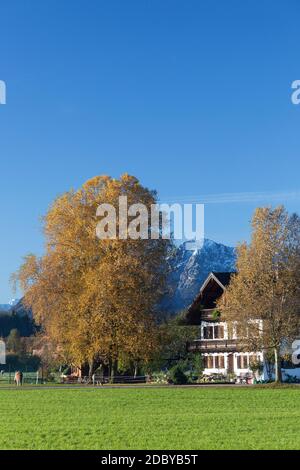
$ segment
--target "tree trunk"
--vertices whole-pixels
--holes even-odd
[[[274,348],[275,364],[275,382],[280,383],[282,383],[282,378],[281,365],[280,352],[280,348]]]
[[[114,383],[115,371],[116,373],[117,367],[117,361],[115,360],[110,360],[110,383]]]
[[[134,367],[134,378],[136,378],[138,374],[138,362],[135,362]]]
[[[93,359],[89,361],[89,381],[91,381],[93,373],[94,373],[94,361]]]

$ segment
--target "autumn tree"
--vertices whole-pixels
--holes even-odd
[[[233,324],[235,321],[242,335],[242,343],[247,350],[273,352],[275,359],[275,371],[276,381],[282,381],[281,373],[280,354],[281,348],[295,338],[299,332],[300,318],[300,220],[297,215],[290,216],[283,207],[272,208],[259,208],[255,211],[252,222],[252,236],[250,244],[243,243],[238,247],[237,274],[233,276],[231,283],[219,304],[223,316]]]
[[[100,204],[111,204],[118,213],[120,196],[126,196],[128,205],[142,203],[148,208],[149,218],[151,213],[150,206],[156,203],[156,193],[142,186],[136,178],[125,174],[119,179],[102,176],[91,179],[78,190],[72,190],[57,198],[50,208],[44,219],[45,253],[41,258],[31,255],[27,256],[16,277],[25,293],[24,301],[26,306],[32,309],[35,321],[42,325],[47,339],[66,361],[78,365],[88,362],[90,375],[101,362],[108,362],[113,372],[120,355],[127,355],[137,361],[148,360],[156,347],[157,341],[155,317],[158,303],[163,292],[167,271],[167,258],[170,247],[170,241],[155,237],[148,239],[119,237],[119,232],[125,230],[117,219],[116,239],[99,239],[96,235],[96,228],[99,221],[97,210]],[[139,230],[137,221],[139,212],[135,216],[129,217],[129,223],[134,222]],[[151,231],[150,219],[147,230]]]

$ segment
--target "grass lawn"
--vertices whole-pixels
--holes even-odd
[[[44,390],[40,387],[35,390],[0,390],[0,414],[1,420],[0,449],[167,449],[300,449],[300,388],[212,388],[208,387],[190,388],[171,388],[112,389]]]

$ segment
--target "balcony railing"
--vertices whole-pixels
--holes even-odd
[[[188,351],[193,352],[197,351],[200,352],[208,352],[231,351],[238,351],[238,341],[233,339],[208,340],[195,340],[192,342],[188,343],[187,347]]]

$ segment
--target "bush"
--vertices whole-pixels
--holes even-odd
[[[153,372],[155,373],[151,374],[150,379],[151,382],[161,384],[167,384],[168,382],[168,375],[166,372],[160,371],[158,372]]]
[[[183,385],[187,383],[188,381],[188,379],[185,373],[184,372],[183,366],[180,364],[175,365],[170,371],[170,381],[174,384],[179,385]]]

